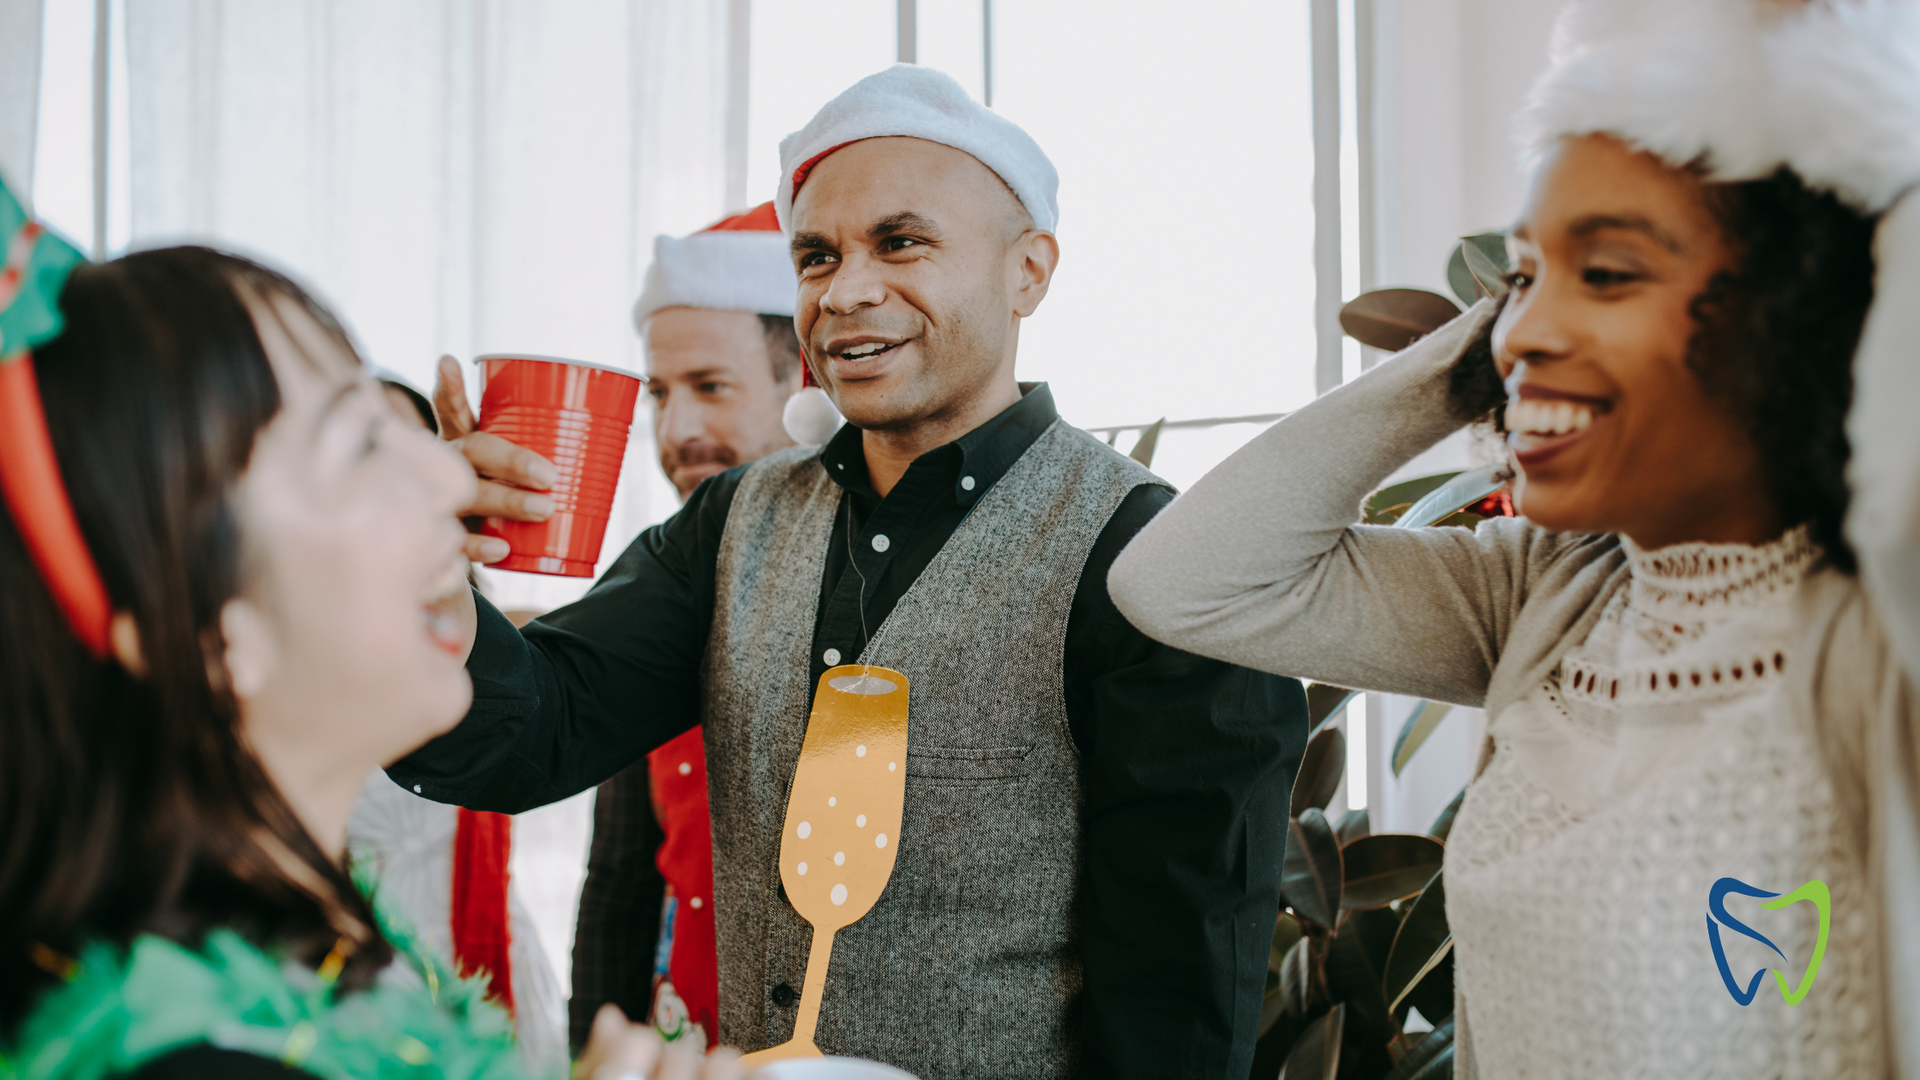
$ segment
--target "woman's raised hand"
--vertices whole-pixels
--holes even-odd
[[[606,1004],[596,1014],[587,1044],[572,1073],[574,1080],[737,1080],[744,1075],[738,1066],[739,1053],[724,1047],[704,1055],[689,1042],[666,1043],[652,1028],[631,1023],[616,1005]]]
[[[480,431],[467,399],[461,366],[453,356],[441,356],[432,399],[443,437],[459,450],[477,474],[478,486],[474,501],[459,514],[467,521],[470,533],[464,548],[469,559],[484,564],[498,561],[510,554],[506,541],[478,534],[479,519],[491,517],[523,521],[542,521],[551,516],[555,507],[550,496],[543,493],[551,488],[558,474],[549,459],[496,435]]]

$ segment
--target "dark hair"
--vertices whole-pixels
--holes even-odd
[[[775,382],[784,382],[792,376],[801,361],[801,350],[795,327],[794,319],[790,316],[761,314],[760,319]]]
[[[1783,169],[1762,180],[1704,184],[1706,202],[1735,252],[1735,267],[1716,274],[1690,308],[1697,324],[1688,349],[1688,364],[1705,386],[1728,401],[1747,429],[1759,454],[1770,500],[1787,525],[1805,525],[1831,565],[1851,574],[1857,561],[1842,531],[1849,498],[1844,473],[1850,452],[1844,426],[1853,391],[1853,358],[1874,292],[1872,242],[1877,219],[1850,208],[1831,193],[1810,190],[1793,171]],[[1461,359],[1451,376],[1455,409],[1464,417],[1497,417],[1505,396],[1491,350],[1489,329]]]
[[[286,278],[229,254],[189,247],[146,252],[75,271],[59,298],[67,330],[32,356],[56,453],[81,529],[115,609],[133,615],[145,670],[140,676],[92,657],[67,627],[8,513],[0,511],[0,810],[0,1032],[10,1031],[85,939],[123,943],[149,932],[191,945],[218,926],[317,966],[345,938],[351,947],[339,985],[362,987],[393,957],[365,898],[308,834],[240,737],[237,706],[222,677],[219,612],[244,584],[243,543],[231,499],[260,431],[282,407],[279,389],[243,295],[290,297],[345,342],[337,323]]]

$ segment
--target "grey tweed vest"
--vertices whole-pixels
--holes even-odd
[[[1068,1076],[1078,1056],[1069,1016],[1082,984],[1074,913],[1081,872],[1083,793],[1063,698],[1063,654],[1069,610],[1086,558],[1103,528],[1131,489],[1158,481],[1145,469],[1077,429],[1056,421],[984,496],[890,613],[861,660],[901,670],[911,679],[905,816],[892,878],[871,913],[837,935],[815,1041],[824,1051],[890,1062],[927,1080]],[[778,854],[788,795],[810,708],[809,659],[825,557],[841,492],[819,465],[817,447],[775,453],[748,468],[732,503],[719,550],[715,608],[704,673],[704,719],[713,823],[721,1039],[750,1051],[789,1039],[798,1008],[774,1001],[775,987],[801,988],[812,930],[779,893]]]

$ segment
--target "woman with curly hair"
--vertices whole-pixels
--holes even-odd
[[[391,925],[346,864],[347,820],[367,775],[457,722],[472,694],[447,602],[467,587],[457,508],[471,497],[472,472],[430,434],[398,419],[334,319],[287,279],[245,260],[202,248],[157,249],[93,266],[31,220],[0,184],[0,478],[7,504],[0,512],[0,1076],[55,1080],[294,1077],[518,1078],[527,1075],[504,1014]],[[650,1076],[664,1057],[654,1036],[613,1012],[603,1018],[579,1068],[609,1076]],[[698,1064],[677,1060],[670,1074],[691,1079]]]
[[[1456,965],[1458,1076],[1872,1076],[1920,1073],[1920,942],[1912,925],[1920,904],[1920,758],[1913,674],[1920,669],[1920,437],[1909,417],[1920,396],[1909,323],[1920,278],[1920,206],[1903,196],[1920,174],[1920,23],[1910,5],[1848,0],[1798,5],[1761,0],[1574,0],[1526,116],[1536,165],[1511,245],[1510,290],[1272,428],[1201,481],[1141,533],[1110,574],[1115,603],[1147,633],[1184,649],[1288,675],[1487,708],[1489,733],[1450,835],[1443,868]],[[1357,524],[1362,499],[1414,455],[1489,412],[1505,432],[1520,518],[1487,520],[1475,529],[1381,529]],[[1816,903],[1765,911],[1757,900],[1779,894]]]

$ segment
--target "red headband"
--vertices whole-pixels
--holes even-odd
[[[28,218],[4,183],[0,181],[0,234],[8,237],[5,266],[0,271],[0,488],[28,551],[73,632],[97,659],[107,656],[111,608],[103,582],[83,538],[55,458],[30,350],[57,337],[64,327],[56,298],[73,268],[84,261],[76,249]]]

